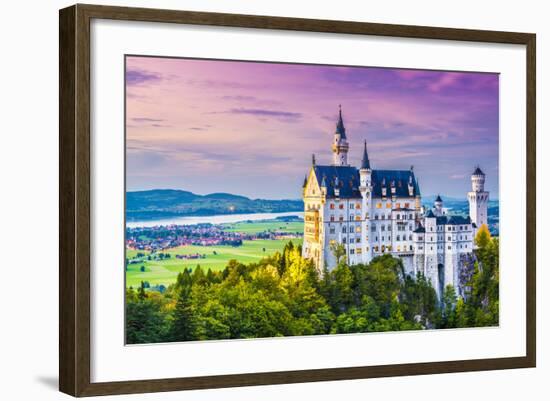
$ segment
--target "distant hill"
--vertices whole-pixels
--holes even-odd
[[[303,200],[277,200],[251,199],[243,196],[226,193],[214,193],[206,195],[198,195],[188,191],[167,189],[157,189],[159,190],[135,191],[126,193],[126,215],[128,221],[147,220],[183,216],[207,216],[225,214],[268,213],[303,211]]]

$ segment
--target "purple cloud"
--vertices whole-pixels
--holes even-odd
[[[241,114],[257,116],[262,117],[273,117],[277,119],[288,120],[293,120],[300,119],[303,115],[300,113],[292,112],[275,110],[263,109],[237,108],[233,108],[226,113],[235,114]]]
[[[163,78],[158,74],[142,70],[134,69],[132,70],[130,69],[126,71],[126,84],[129,86],[133,86],[146,84],[160,81]]]
[[[165,120],[161,119],[154,118],[140,117],[135,117],[137,118],[132,118],[132,121],[140,123],[138,122],[148,123],[146,122],[155,123],[162,122]]]

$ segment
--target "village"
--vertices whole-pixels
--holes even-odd
[[[266,240],[273,240],[301,238],[302,233],[283,229],[274,229],[270,223],[265,223],[265,230],[252,230],[240,231],[232,225],[203,223],[192,225],[172,225],[149,227],[126,228],[126,249],[156,253],[181,246],[217,246],[224,245],[236,247],[243,245],[243,241]],[[188,259],[199,258],[201,255],[175,255],[181,259]]]

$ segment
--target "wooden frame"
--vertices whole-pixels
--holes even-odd
[[[350,379],[533,367],[536,363],[536,180],[535,87],[536,61],[535,56],[536,34],[412,26],[243,15],[85,5],[77,5],[60,10],[60,29],[60,102],[59,106],[60,138],[59,212],[60,220],[59,253],[60,257],[59,332],[59,387],[61,391],[74,396],[82,396],[227,387]],[[221,26],[400,37],[515,44],[526,45],[527,84],[527,141],[526,292],[526,356],[518,357],[359,367],[228,375],[96,383],[90,383],[90,107],[90,22],[92,18]]]

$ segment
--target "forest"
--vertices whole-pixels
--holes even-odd
[[[293,336],[474,327],[497,326],[499,322],[499,240],[491,236],[486,226],[482,226],[476,237],[476,259],[473,270],[464,288],[464,297],[458,297],[452,286],[447,286],[440,302],[430,282],[422,274],[412,277],[405,273],[400,259],[387,255],[374,258],[369,264],[348,265],[345,257],[340,257],[338,247],[333,250],[338,259],[338,265],[330,271],[326,269],[320,274],[309,260],[302,258],[301,248],[289,241],[282,252],[278,252],[255,263],[243,264],[231,259],[222,271],[203,270],[200,265],[179,273],[176,282],[162,291],[152,291],[142,282],[140,288],[127,288],[126,293],[126,344]]]

